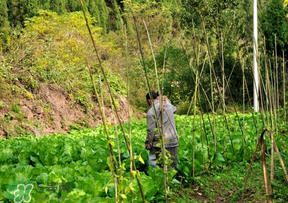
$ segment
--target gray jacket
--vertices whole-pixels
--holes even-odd
[[[175,123],[174,114],[176,111],[176,107],[171,104],[171,103],[167,102],[163,102],[163,128],[164,138],[165,148],[169,148],[178,146],[178,138]],[[158,147],[158,148],[162,147],[158,143],[159,139],[160,139],[158,130],[161,129],[160,107],[160,103],[159,101],[155,101],[154,103],[157,114],[158,124],[160,125],[158,129],[157,127],[157,123],[153,106],[153,103],[150,107],[148,111],[146,116],[147,118],[147,135],[145,143],[146,145],[152,143],[153,147]]]

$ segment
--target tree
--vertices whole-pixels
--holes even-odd
[[[58,13],[59,14],[64,14],[62,13],[66,12],[66,7],[65,0],[50,0],[50,10]]]
[[[0,47],[5,47],[7,42],[8,37],[10,28],[8,18],[8,11],[6,1],[0,1]],[[3,50],[0,50],[0,54],[1,52]]]
[[[282,3],[284,2],[277,0],[270,0],[267,5],[266,8],[260,18],[261,22],[261,28],[265,37],[266,41],[266,48],[269,53],[272,53],[275,49],[275,37],[276,35],[277,53],[282,56],[282,51],[287,51],[288,45],[287,47],[288,39],[288,23],[286,18],[285,17],[286,13]]]
[[[76,11],[80,11],[81,10],[81,6],[79,0],[68,0],[68,6],[67,6],[69,11],[72,12]]]
[[[38,6],[38,1],[36,0],[9,0],[7,1],[8,11],[8,16],[10,23],[11,26],[16,28],[18,27],[22,28],[24,26],[24,22],[25,18],[31,17],[35,15],[36,15],[37,12],[39,7]]]

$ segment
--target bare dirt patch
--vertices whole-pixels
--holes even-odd
[[[14,131],[15,126],[21,126],[22,129],[32,132],[35,136],[42,136],[46,134],[52,134],[56,132],[61,133],[67,132],[72,125],[77,125],[85,127],[94,127],[101,124],[102,122],[99,109],[97,103],[90,101],[93,103],[93,107],[84,112],[82,106],[74,102],[67,92],[66,92],[60,87],[54,84],[40,83],[38,93],[33,95],[33,99],[24,98],[17,98],[20,111],[19,114],[21,118],[17,118],[17,116],[8,117],[6,116],[14,113],[8,108],[0,108],[0,119],[7,121],[7,124],[0,124],[0,137],[6,137],[7,132],[15,132],[12,134],[17,135],[17,132]],[[126,122],[128,119],[128,110],[127,99],[121,96],[118,100],[119,105],[118,112],[122,122]],[[109,122],[114,123],[114,121],[111,108],[106,107],[105,110],[105,114]],[[7,107],[10,104],[6,103]]]

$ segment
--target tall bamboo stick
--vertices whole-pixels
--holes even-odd
[[[194,96],[194,125],[193,129],[194,127],[193,132],[193,144],[192,142],[193,146],[192,150],[193,156],[192,165],[193,169],[192,170],[193,172],[192,177],[195,177],[195,134],[196,128],[195,130],[196,126],[196,113],[197,97],[197,89],[198,85],[195,85]],[[198,72],[197,70],[196,77],[196,84],[198,84]]]
[[[113,174],[114,185],[115,189],[115,202],[117,203],[118,201],[117,183],[117,179],[116,177],[118,176],[117,173],[116,163],[115,163],[113,151],[112,146],[109,135],[108,128],[107,126],[105,113],[102,104],[102,99],[100,98],[98,93],[96,87],[93,77],[92,71],[89,63],[87,61],[87,66],[89,73],[91,81],[91,82],[93,86],[94,93],[98,102],[98,105],[100,109],[101,117],[105,132],[107,141],[108,141],[109,151],[109,160],[110,162],[109,167]]]
[[[133,154],[132,144],[131,127],[131,118],[130,101],[130,92],[129,75],[128,58],[128,44],[127,35],[126,24],[124,27],[125,49],[125,60],[126,74],[127,82],[126,80],[127,86],[127,95],[128,111],[128,115],[129,131],[128,136],[129,134],[129,141],[131,146],[130,147],[130,184],[132,184],[133,178],[133,164],[132,160],[134,159]],[[133,191],[131,191],[131,201],[132,203],[134,202],[133,195]]]
[[[117,109],[117,107],[113,96],[112,93],[109,82],[107,79],[106,73],[102,65],[102,62],[99,55],[98,50],[97,48],[92,34],[84,8],[82,0],[79,0],[81,5],[82,10],[88,31],[91,38],[92,43],[96,54],[96,57],[99,63],[99,66],[104,77],[106,85],[108,89],[114,108]],[[128,151],[130,155],[130,143],[128,142],[126,134],[123,126],[119,115],[117,111],[116,110],[116,115],[122,131],[126,146],[128,150]],[[139,178],[137,174],[136,177],[139,188],[143,202],[145,202],[145,198],[141,183]],[[135,171],[136,169],[137,171],[136,166],[133,158],[133,167]]]
[[[285,64],[285,55],[283,50],[283,102],[284,116],[284,120],[286,123],[286,92],[285,88],[286,84],[285,67],[286,67]]]
[[[276,77],[276,98],[277,110],[279,107],[279,84],[278,75],[279,77],[278,72],[278,67],[277,52],[277,39],[276,41],[277,37],[275,33],[274,35],[275,45],[275,61]]]
[[[160,85],[158,75],[157,66],[155,57],[153,47],[150,36],[149,31],[146,24],[145,20],[143,18],[143,23],[146,30],[147,35],[149,43],[152,56],[154,62],[154,66],[156,78],[157,88],[160,95],[159,94],[160,106],[160,123],[161,129],[158,129],[162,132],[158,135],[160,135],[162,141],[161,144],[161,150],[163,158],[163,162],[164,180],[163,178],[164,184],[164,189],[165,201],[166,203],[168,198],[167,189],[167,169],[166,158],[165,143],[165,139],[163,131],[163,97],[162,92],[160,88]],[[156,111],[154,111],[155,115],[157,115]]]

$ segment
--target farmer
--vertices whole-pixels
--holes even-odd
[[[160,137],[159,136],[159,129],[161,131],[161,126],[163,122],[163,132],[165,149],[170,152],[172,164],[171,162],[171,169],[175,168],[177,164],[178,154],[178,138],[175,124],[174,115],[176,111],[176,107],[172,105],[170,101],[167,97],[163,96],[163,111],[162,116],[163,120],[161,122],[160,107],[159,94],[153,91],[149,94],[147,92],[146,97],[147,102],[150,107],[147,113],[147,136],[145,142],[145,146],[147,150],[150,150],[149,155],[149,164],[155,167],[156,165],[156,160],[158,160],[161,152],[161,144],[159,141]],[[158,124],[160,127],[157,129]],[[155,116],[155,110],[157,116]]]

